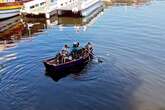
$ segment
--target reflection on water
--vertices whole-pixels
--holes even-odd
[[[0,50],[4,50],[6,48],[14,47],[16,43],[22,39],[26,39],[30,38],[33,34],[37,33],[41,29],[41,25],[37,26],[39,25],[33,24],[29,24],[28,22],[24,22],[22,18],[18,16],[11,18],[0,22],[1,26],[0,31]]]
[[[64,18],[54,17],[47,20],[43,19],[15,18],[11,19],[7,22],[3,21],[0,26],[0,40],[2,45],[9,49],[3,49],[0,52],[0,110],[20,110],[24,109],[31,110],[43,110],[47,109],[52,110],[64,110],[68,109],[77,110],[82,110],[86,109],[93,110],[161,110],[165,110],[165,84],[164,66],[165,64],[165,42],[165,21],[164,23],[165,15],[164,13],[165,1],[153,1],[148,5],[142,5],[139,7],[133,4],[127,7],[125,6],[111,6],[111,8],[107,8],[91,17],[81,18]],[[55,55],[65,43],[72,44],[73,41],[80,41],[81,44],[91,41],[94,45],[94,52],[97,57],[103,59],[103,63],[98,63],[95,60],[89,65],[79,74],[70,74],[67,76],[62,78],[56,82],[49,77],[45,77],[45,70],[42,61]]]
[[[53,26],[59,26],[59,30],[63,31],[64,27],[71,26],[69,27],[74,27],[75,31],[78,32],[82,29],[85,31],[89,25],[90,26],[92,23],[96,22],[96,20],[103,12],[103,7],[100,7],[92,14],[91,15],[84,18],[63,17],[60,17],[54,16],[47,20],[48,19],[42,18],[35,18],[19,17],[19,16],[9,19],[5,20],[0,22],[1,25],[0,30],[0,49],[1,51],[5,49],[6,48],[14,47],[15,46],[14,42],[15,43],[22,39],[29,39],[33,36],[37,34],[40,34],[46,29]]]
[[[92,23],[92,22],[96,22],[96,20],[99,16],[100,15],[103,13],[103,7],[101,7],[98,9],[93,13],[89,16],[81,18],[66,17],[59,17],[58,20],[58,25],[69,26],[85,26]]]

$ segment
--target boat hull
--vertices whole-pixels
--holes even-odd
[[[81,10],[80,10],[76,12],[72,12],[72,10],[66,10],[58,9],[57,12],[58,16],[71,17],[84,17],[88,16],[96,11],[98,8],[103,7],[103,5],[101,1],[99,0],[94,0],[96,1],[92,3],[88,6],[85,6],[85,3],[84,6]]]
[[[89,15],[94,12],[96,12],[94,11],[103,6],[102,2],[99,0],[95,1],[91,6],[87,7],[86,7],[82,10],[80,12],[82,17],[90,16]]]
[[[73,61],[69,63],[64,64],[56,66],[52,65],[50,65],[45,61],[44,63],[46,70],[47,73],[57,73],[55,74],[62,73],[67,73],[65,72],[70,73],[71,72],[75,73],[81,71],[81,69],[83,69],[85,65],[89,64],[88,63],[92,58],[92,56],[87,56],[89,57],[79,59],[75,61]],[[51,60],[53,59],[48,59]]]
[[[18,9],[14,9],[6,10],[0,10],[0,20],[8,19],[9,18],[19,15],[20,11],[19,7]]]

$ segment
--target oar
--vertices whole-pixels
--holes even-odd
[[[95,56],[94,53],[90,52],[88,53],[93,56],[95,60],[97,58],[98,63],[102,63],[103,61],[104,60],[100,59],[100,57]]]

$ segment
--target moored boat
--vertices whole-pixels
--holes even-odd
[[[59,54],[56,55],[56,57],[49,59],[44,61],[45,69],[46,67],[46,72],[61,73],[69,72],[73,72],[80,69],[81,68],[82,68],[86,65],[92,60],[93,56],[93,51],[92,53],[93,49],[92,48],[88,48],[88,43],[85,47],[80,50],[81,51],[79,56],[78,58],[74,58],[71,60],[69,60],[64,63],[58,63],[57,61],[59,57]]]
[[[19,15],[21,7],[24,5],[22,4],[24,3],[15,1],[9,2],[2,1],[4,2],[0,2],[0,20],[1,20],[13,17]]]
[[[80,17],[84,17],[88,16],[94,12],[99,8],[103,6],[102,2],[100,1],[102,0],[80,0],[82,1],[76,0],[57,0],[57,10],[58,16],[65,16]]]

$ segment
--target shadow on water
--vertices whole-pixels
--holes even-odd
[[[77,70],[80,70],[74,73],[70,73],[66,72],[67,73],[58,74],[46,73],[45,75],[50,77],[51,78],[56,82],[63,78],[68,77],[72,78],[72,80],[69,80],[70,84],[66,84],[67,79],[60,82],[64,87],[69,94],[59,94],[59,98],[60,97],[65,100],[62,104],[57,101],[53,102],[49,102],[52,103],[56,103],[60,104],[55,108],[65,110],[65,106],[63,109],[62,105],[67,105],[71,107],[72,109],[76,108],[82,110],[84,109],[89,110],[98,110],[102,109],[107,110],[136,110],[134,103],[135,99],[134,94],[137,90],[141,84],[140,76],[138,75],[136,70],[132,71],[126,68],[121,67],[116,64],[117,60],[111,56],[111,58],[107,59],[106,56],[101,57],[101,58],[103,62],[98,62],[96,58],[86,66],[83,68]],[[52,104],[46,104],[47,108],[53,109],[51,105]],[[45,109],[40,109],[43,110]]]
[[[65,110],[65,107],[61,107],[64,105],[67,105],[71,107],[71,109],[77,110],[73,108],[76,108],[82,110],[84,109],[89,110],[101,110],[99,109],[108,110],[135,110],[134,101],[134,94],[135,92],[141,84],[139,77],[136,73],[130,71],[125,68],[124,69],[119,67],[114,63],[108,63],[107,65],[106,60],[105,62],[99,63],[94,63],[92,62],[90,63],[78,72],[72,73],[52,74],[45,74],[52,78],[56,82],[65,77],[66,77],[70,76],[73,80],[68,85],[65,81],[60,83],[65,83],[63,86],[67,86],[66,91],[70,94],[59,94],[59,97],[63,98],[61,100],[65,99],[66,100],[62,102],[64,103],[59,103],[61,101],[57,101],[51,102],[48,104],[44,105],[48,108],[52,109],[58,109]],[[52,108],[51,104],[56,103],[60,104],[56,108]],[[45,109],[40,109],[43,110]]]
[[[58,73],[49,71],[45,71],[45,75],[50,77],[55,81],[59,81],[60,79],[65,77],[71,74],[76,74],[74,75],[79,74],[80,74],[80,72],[86,67],[84,66],[80,66],[82,67],[78,67],[72,68],[72,72],[66,71]],[[87,66],[87,65],[86,64],[86,66]]]
[[[95,91],[96,89],[95,94],[103,94],[97,98],[96,99],[101,102],[102,102],[101,105],[103,106],[99,106],[95,105],[97,110],[102,109],[100,108],[107,110],[134,110],[136,109],[134,105],[135,100],[134,94],[138,89],[140,86],[142,81],[140,79],[137,73],[139,71],[136,71],[132,72],[132,71],[126,68],[122,68],[116,65],[115,60],[116,59],[111,58],[111,63],[104,62],[99,65],[97,72],[101,74],[100,76],[97,80],[98,80],[97,83],[95,83],[96,86]],[[103,76],[101,76],[102,75],[103,73]],[[95,97],[97,97],[96,95]]]

